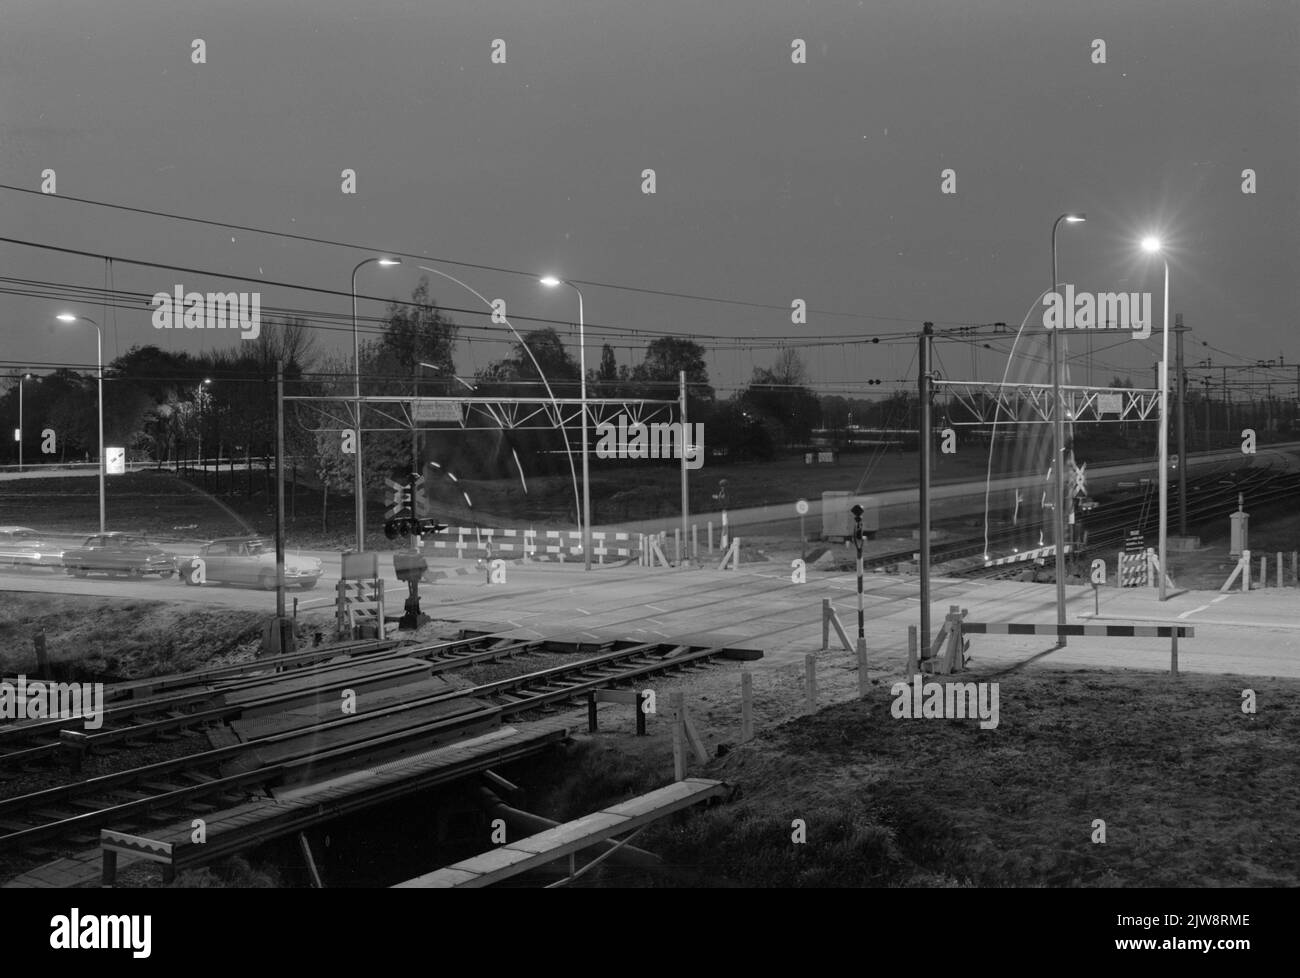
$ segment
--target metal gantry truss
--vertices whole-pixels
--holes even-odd
[[[388,432],[420,430],[551,430],[581,425],[583,399],[577,398],[469,396],[465,397],[424,397],[376,395],[362,395],[360,403],[387,424],[360,424],[363,432]],[[627,416],[629,425],[669,422],[679,402],[675,400],[586,398],[591,425],[614,423],[620,413]],[[350,430],[357,426],[353,417],[354,397],[346,395],[314,396],[296,395],[283,398],[304,406],[319,415],[326,424],[306,429],[315,432]],[[418,403],[445,403],[461,420],[417,421],[414,406]],[[457,413],[452,405],[461,405]]]
[[[1051,423],[1055,418],[1051,384],[934,380],[935,388],[948,390],[957,401],[970,412],[974,420],[948,421],[951,425],[1026,424]],[[1072,422],[1137,422],[1157,419],[1159,413],[1160,393],[1159,389],[1118,388],[1062,385],[1060,389],[1060,405],[1065,411],[1065,420]]]

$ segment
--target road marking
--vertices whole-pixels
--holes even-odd
[[[584,615],[590,615],[591,613],[583,609],[579,608],[575,608],[575,611]]]
[[[1217,597],[1213,599],[1211,603],[1217,603],[1221,601],[1225,600],[1231,595],[1225,594]]]
[[[1178,615],[1178,618],[1184,619],[1193,614],[1207,609],[1210,605],[1206,604],[1184,612]]]
[[[646,604],[643,606],[660,613],[666,613],[668,609],[655,606],[650,604]]]

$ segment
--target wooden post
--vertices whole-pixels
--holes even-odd
[[[683,540],[680,529],[676,527],[674,531],[676,563],[679,568],[684,565]]]
[[[1178,626],[1172,626],[1171,643],[1171,676],[1179,676],[1178,665]]]
[[[828,649],[829,642],[830,618],[832,613],[830,599],[823,599],[822,604],[822,644],[821,649],[824,651]]]
[[[1260,558],[1259,587],[1263,588],[1267,587],[1267,574],[1268,568],[1267,555],[1263,554]]]
[[[588,727],[589,733],[593,733],[597,731],[597,705],[595,692],[589,690],[587,694],[587,707]]]
[[[1276,578],[1278,587],[1285,587],[1283,555],[1282,552],[1277,552],[1276,559],[1277,573]]]
[[[686,776],[686,767],[684,745],[684,725],[683,721],[684,701],[684,695],[682,691],[677,690],[670,692],[670,704],[673,710],[672,742],[674,766],[674,777],[676,781],[683,781]]]
[[[111,888],[115,885],[117,862],[117,853],[114,849],[105,848],[102,852],[102,874],[101,887],[106,888]]]
[[[742,719],[741,736],[741,742],[747,742],[753,738],[752,672],[746,669],[741,672]]]
[[[323,886],[308,840],[303,832],[298,832],[298,842],[306,864],[312,883],[313,888],[321,889]]]
[[[860,642],[856,651],[859,697],[865,699],[869,688],[869,680],[867,656],[864,642]]]
[[[713,523],[710,519],[707,523],[707,534],[708,554],[712,555],[714,551],[713,536]]]
[[[646,727],[646,717],[643,696],[638,694],[634,705],[636,736],[645,736],[647,732]]]
[[[699,554],[698,547],[698,528],[697,524],[691,523],[691,557],[694,559],[698,559]]]
[[[918,648],[918,626],[911,624],[908,628],[908,641],[906,675],[906,679],[910,682],[912,678],[918,671],[918,662],[917,658]]]
[[[816,657],[814,653],[808,653],[805,657],[806,689],[809,713],[816,712],[817,687],[816,682]]]
[[[36,632],[33,638],[34,648],[39,674],[42,678],[47,679],[53,678],[49,671],[49,665],[46,646],[46,635],[44,631]]]

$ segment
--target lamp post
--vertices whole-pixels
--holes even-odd
[[[582,422],[582,524],[584,563],[584,570],[591,570],[591,520],[589,482],[587,390],[586,384],[583,297],[581,291],[570,281],[552,276],[545,276],[539,280],[542,285],[549,287],[556,287],[562,284],[571,287],[578,295],[580,363],[580,391]]]
[[[102,331],[97,323],[89,318],[69,313],[62,313],[55,316],[58,320],[67,323],[81,322],[93,326],[97,334],[97,380],[99,467],[99,513],[100,533],[105,533],[105,475],[106,463],[104,445],[103,420],[103,396]]]
[[[1064,541],[1065,535],[1064,509],[1065,505],[1064,476],[1064,410],[1061,399],[1061,375],[1063,371],[1060,328],[1049,335],[1051,358],[1051,375],[1053,403],[1053,491],[1054,505],[1053,509],[1057,619],[1058,626],[1066,624],[1064,583],[1065,579]],[[1061,222],[1082,223],[1087,219],[1084,213],[1066,213],[1059,215],[1052,226],[1051,241],[1052,267],[1052,291],[1058,287],[1056,234]],[[1058,635],[1058,647],[1066,645],[1065,635]]]
[[[17,438],[18,446],[18,472],[23,473],[23,435],[24,431],[23,412],[23,386],[26,379],[30,379],[32,375],[29,373],[19,374],[19,398]]]
[[[205,413],[205,387],[211,384],[211,378],[206,378],[198,385],[197,394],[199,406],[198,447],[198,463],[206,475],[206,468],[203,457],[203,425]],[[206,487],[206,477],[204,483]]]
[[[364,549],[364,518],[365,504],[362,474],[363,470],[362,449],[359,341],[357,322],[357,309],[356,282],[357,272],[365,265],[374,262],[386,267],[402,264],[400,259],[381,257],[372,257],[359,262],[352,271],[352,327],[354,347],[354,374],[355,460],[354,483],[356,534],[356,552],[361,553]]]
[[[1162,602],[1166,600],[1167,546],[1168,443],[1168,354],[1169,274],[1168,259],[1163,255],[1160,239],[1148,236],[1141,243],[1144,250],[1153,254],[1161,254],[1164,267],[1162,338],[1162,354],[1159,373],[1160,405],[1160,423],[1158,439],[1159,453],[1159,566],[1158,599]]]

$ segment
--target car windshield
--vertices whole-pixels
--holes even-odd
[[[248,555],[258,555],[262,553],[266,550],[265,542],[261,540],[249,540],[246,545]]]

